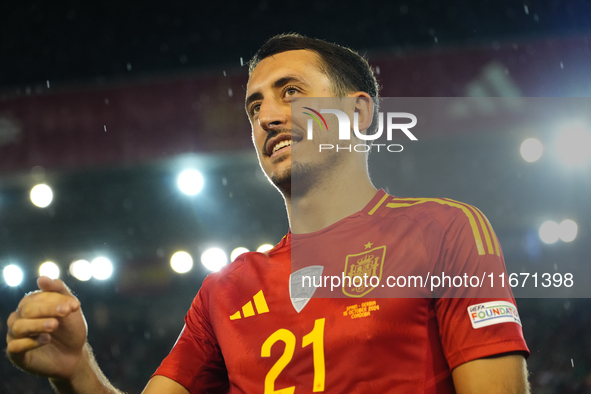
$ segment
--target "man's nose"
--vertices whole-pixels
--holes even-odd
[[[269,100],[261,104],[259,115],[259,121],[260,125],[264,130],[269,131],[275,129],[288,127],[291,111],[291,106],[275,102]]]

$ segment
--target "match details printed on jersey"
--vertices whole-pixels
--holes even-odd
[[[526,223],[518,222],[510,216],[524,204],[531,204],[531,198],[495,200],[489,191],[503,189],[509,180],[501,179],[486,167],[514,154],[519,159],[519,146],[505,156],[479,158],[464,152],[472,150],[485,154],[498,151],[483,145],[483,140],[496,147],[510,139],[508,135],[500,136],[501,130],[512,130],[516,137],[523,130],[533,130],[531,125],[549,124],[547,119],[558,119],[560,113],[572,114],[573,133],[582,132],[581,120],[591,114],[591,99],[573,98],[471,97],[439,98],[380,98],[379,103],[369,97],[294,97],[291,101],[291,123],[292,141],[288,153],[291,160],[291,195],[303,195],[309,192],[311,177],[322,177],[324,168],[343,166],[343,171],[349,171],[352,154],[367,164],[372,184],[380,190],[364,208],[322,230],[309,234],[292,234],[292,259],[290,292],[295,310],[302,310],[311,298],[344,297],[353,299],[402,297],[461,298],[591,298],[591,268],[586,262],[574,260],[568,251],[580,246],[587,234],[580,225],[578,239],[576,225],[561,205],[548,207]],[[335,205],[344,199],[354,200],[356,190],[341,190],[328,179],[322,179],[335,193]],[[529,167],[516,167],[514,183],[532,182],[524,171],[534,171],[531,163]],[[441,157],[442,141],[456,140],[457,149],[447,149],[444,162],[434,162],[431,157]],[[292,205],[291,218],[309,217],[309,206]],[[570,225],[568,229],[562,225],[544,228],[544,214]],[[468,183],[464,173],[466,167],[475,174]],[[441,198],[436,192],[429,188],[434,182],[441,191]],[[367,185],[359,185],[365,196],[370,195]],[[436,175],[425,180],[425,170]],[[418,194],[424,189],[429,191],[425,197]]]

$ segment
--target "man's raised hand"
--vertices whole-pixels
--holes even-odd
[[[40,290],[26,295],[20,302],[17,310],[9,316],[7,324],[8,328],[7,341],[7,355],[14,364],[25,371],[38,375],[56,379],[71,379],[76,372],[82,359],[87,335],[87,326],[78,300],[60,279],[52,280],[47,277],[40,277],[37,282]]]

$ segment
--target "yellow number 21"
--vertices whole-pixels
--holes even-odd
[[[278,376],[291,360],[295,351],[296,337],[292,332],[286,329],[279,329],[269,336],[262,345],[261,352],[261,357],[270,357],[271,349],[276,342],[281,341],[285,342],[285,350],[281,356],[269,371],[265,378],[265,385],[264,394],[294,394],[295,386],[284,388],[276,391],[274,385]],[[325,380],[324,337],[324,330],[325,318],[316,320],[313,330],[303,337],[302,348],[312,344],[313,346],[313,357],[314,373],[313,392],[324,392]]]

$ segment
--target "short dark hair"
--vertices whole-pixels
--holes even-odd
[[[321,60],[321,71],[327,75],[333,84],[333,93],[337,96],[345,96],[351,92],[362,91],[371,96],[374,104],[374,110],[372,124],[367,133],[372,135],[377,129],[379,102],[379,86],[372,69],[366,59],[351,49],[319,39],[308,37],[295,33],[277,35],[269,39],[255,54],[249,62],[249,77],[257,65],[264,59],[279,53],[295,50],[309,50],[315,52]]]

